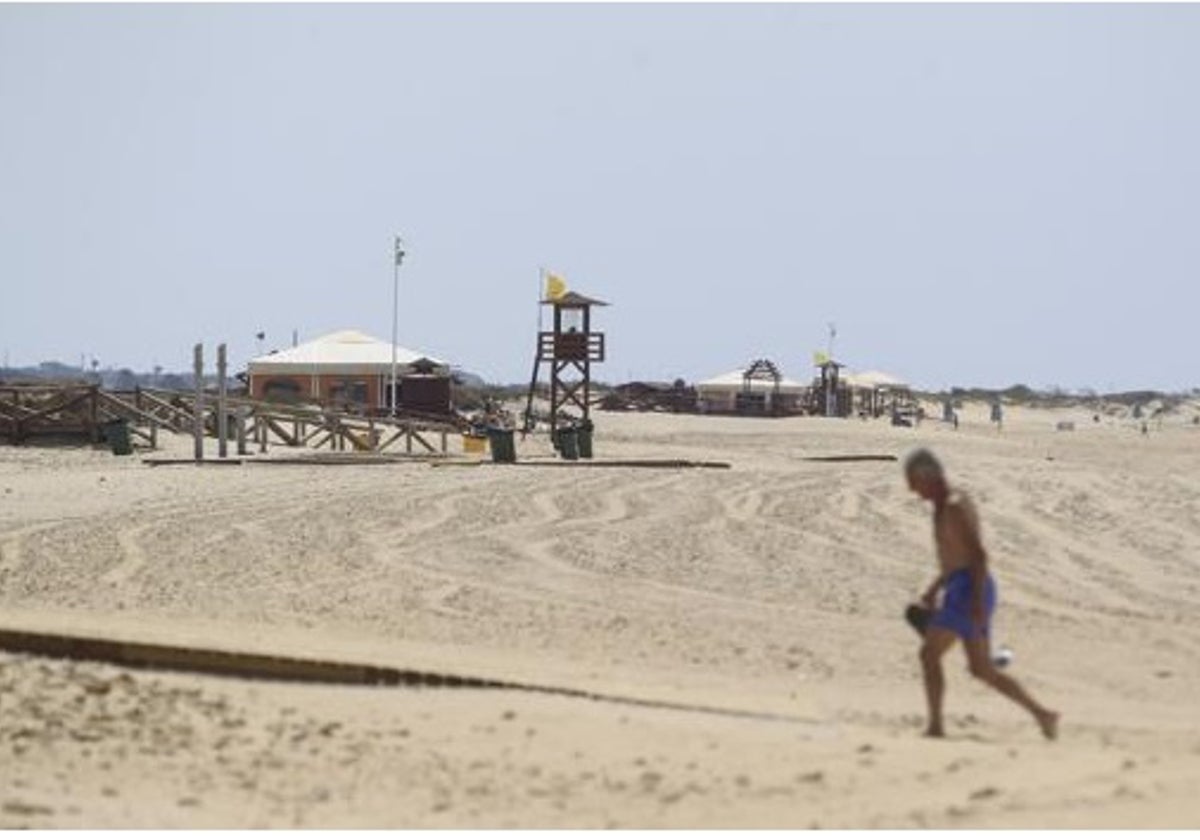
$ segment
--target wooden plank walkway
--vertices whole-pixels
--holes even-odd
[[[84,635],[0,626],[0,649],[14,653],[78,660],[97,661],[135,668],[191,672],[230,677],[356,685],[410,686],[521,691],[655,708],[793,723],[818,724],[814,720],[793,715],[612,694],[562,686],[545,685],[480,677],[453,672],[383,666],[363,663],[244,652],[187,645],[139,642],[90,634]]]
[[[123,420],[131,434],[156,449],[158,429],[216,439],[222,425],[228,428],[227,440],[236,439],[238,456],[248,455],[251,444],[262,454],[272,445],[349,452],[382,453],[392,447],[402,445],[405,452],[446,453],[448,436],[468,431],[468,422],[456,415],[437,416],[404,411],[396,416],[368,416],[317,407],[203,394],[200,413],[196,414],[196,393],[146,388],[117,392],[86,384],[35,384],[27,385],[0,385],[0,439],[19,446],[40,438],[82,438],[94,444],[103,440],[106,423]]]
[[[476,467],[488,465],[506,467],[594,468],[638,468],[661,469],[730,469],[732,465],[726,462],[697,461],[665,459],[586,460],[521,460],[509,462],[499,462],[484,460],[435,462],[430,465],[434,467]]]

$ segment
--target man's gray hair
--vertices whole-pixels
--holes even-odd
[[[905,476],[924,475],[940,478],[944,476],[943,468],[940,462],[929,449],[920,448],[907,455],[904,464]]]

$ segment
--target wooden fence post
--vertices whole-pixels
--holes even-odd
[[[200,342],[194,346],[194,378],[195,392],[193,412],[194,457],[197,462],[203,460],[204,451],[203,446],[204,427],[203,414],[203,399],[204,395],[203,378],[203,346]]]
[[[236,430],[237,440],[237,452],[239,456],[243,456],[248,455],[246,435],[246,417],[248,410],[246,406],[239,406],[237,410],[237,426]]]
[[[226,343],[218,344],[217,353],[218,393],[217,411],[218,458],[224,459],[228,457],[228,448],[227,444],[228,432],[228,418],[226,374]]]

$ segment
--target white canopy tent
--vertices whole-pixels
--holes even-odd
[[[869,371],[857,373],[842,372],[841,381],[855,388],[872,389],[881,389],[885,388],[898,389],[909,388],[909,383],[894,375],[879,371]]]
[[[856,373],[843,373],[842,381],[858,394],[854,399],[858,406],[858,411],[869,416],[879,416],[890,411],[894,414],[903,406],[910,402],[911,394],[910,385],[900,377],[880,371],[867,371]]]
[[[776,391],[776,384],[772,379],[756,378],[746,380],[743,369],[739,369],[698,382],[695,387],[702,410],[720,412],[737,410],[737,394],[748,393],[763,395],[766,400],[771,400],[776,393],[793,403],[808,390],[808,385],[785,377],[780,379]]]

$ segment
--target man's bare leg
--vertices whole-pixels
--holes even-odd
[[[957,637],[953,632],[943,628],[930,626],[927,630],[920,652],[928,710],[928,726],[925,734],[929,737],[944,737],[942,711],[945,683],[941,662],[942,657],[953,644]]]
[[[997,670],[991,661],[989,641],[985,638],[963,641],[971,674],[978,678],[1023,707],[1033,715],[1046,738],[1052,740],[1056,738],[1059,714],[1046,708],[1035,701],[1014,678]]]

